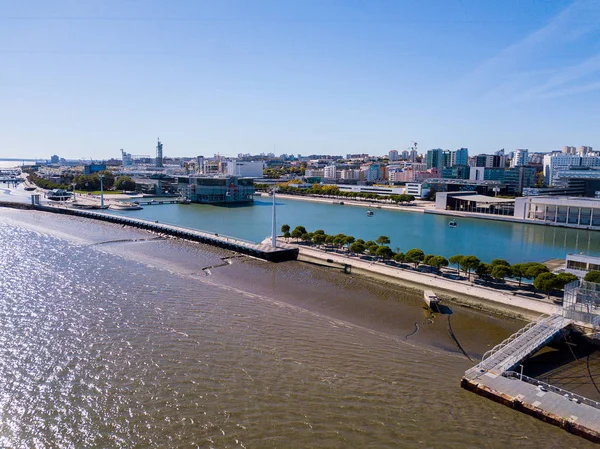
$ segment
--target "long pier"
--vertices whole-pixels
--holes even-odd
[[[570,432],[600,444],[600,402],[592,400],[512,371],[525,359],[532,355],[556,337],[571,322],[558,315],[553,315],[529,324],[486,353],[479,364],[466,371],[461,383],[463,388],[560,427]]]
[[[253,242],[233,237],[159,222],[127,217],[105,213],[100,213],[62,207],[0,202],[0,206],[12,207],[14,208],[39,210],[54,213],[84,217],[138,228],[147,230],[223,248],[272,262],[280,262],[298,259],[298,250],[295,246],[279,243],[276,248],[266,244],[257,244]]]

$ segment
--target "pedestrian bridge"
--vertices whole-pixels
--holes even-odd
[[[519,365],[521,361],[533,354],[551,341],[558,332],[569,324],[570,320],[565,319],[560,315],[555,314],[538,320],[529,324],[484,354],[482,360],[479,364],[465,372],[465,377],[472,379],[476,378],[486,372],[490,372],[496,375],[501,375]]]

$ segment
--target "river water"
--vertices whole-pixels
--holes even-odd
[[[488,263],[495,258],[505,259],[512,263],[535,261],[544,261],[555,258],[564,259],[567,253],[581,253],[600,255],[600,240],[598,232],[469,218],[459,218],[457,228],[448,228],[449,217],[432,214],[396,210],[374,209],[374,217],[366,217],[366,208],[349,205],[338,205],[283,198],[277,198],[277,231],[284,222],[292,227],[303,225],[310,231],[323,228],[328,234],[342,233],[366,240],[373,240],[382,235],[390,236],[392,249],[398,248],[403,252],[416,247],[421,249],[427,254],[438,254],[447,257],[457,254],[473,254]],[[252,206],[230,208],[199,204],[183,205],[179,204],[147,206],[137,211],[110,211],[133,217],[143,218],[210,231],[259,242],[271,234],[272,202],[267,198],[258,197]]]
[[[0,209],[0,447],[21,448],[146,447],[157,448],[210,447],[219,448],[390,447],[489,448],[592,447],[588,442],[459,388],[460,375],[472,364],[448,335],[448,319],[465,352],[473,359],[524,324],[452,306],[454,314],[430,318],[421,305],[422,294],[296,262],[271,264],[214,248],[161,237],[126,227],[37,212]]]

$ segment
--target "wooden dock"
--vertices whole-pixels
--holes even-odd
[[[560,427],[574,434],[600,444],[600,402],[592,400],[526,376],[511,370],[552,340],[570,322],[559,315],[553,315],[528,325],[485,354],[481,362],[474,367],[466,371],[461,383],[463,388]]]

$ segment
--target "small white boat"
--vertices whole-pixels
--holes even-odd
[[[457,222],[455,220],[451,220],[448,224],[449,227],[452,228],[456,228],[457,226]]]
[[[137,210],[144,209],[138,203],[122,202],[113,202],[109,205],[109,209],[116,210]]]
[[[370,210],[367,210],[366,215],[369,216],[369,217],[374,215],[374,212]]]
[[[439,303],[437,296],[434,292],[429,290],[425,290],[424,293],[424,299],[428,307],[433,310],[437,308]]]

